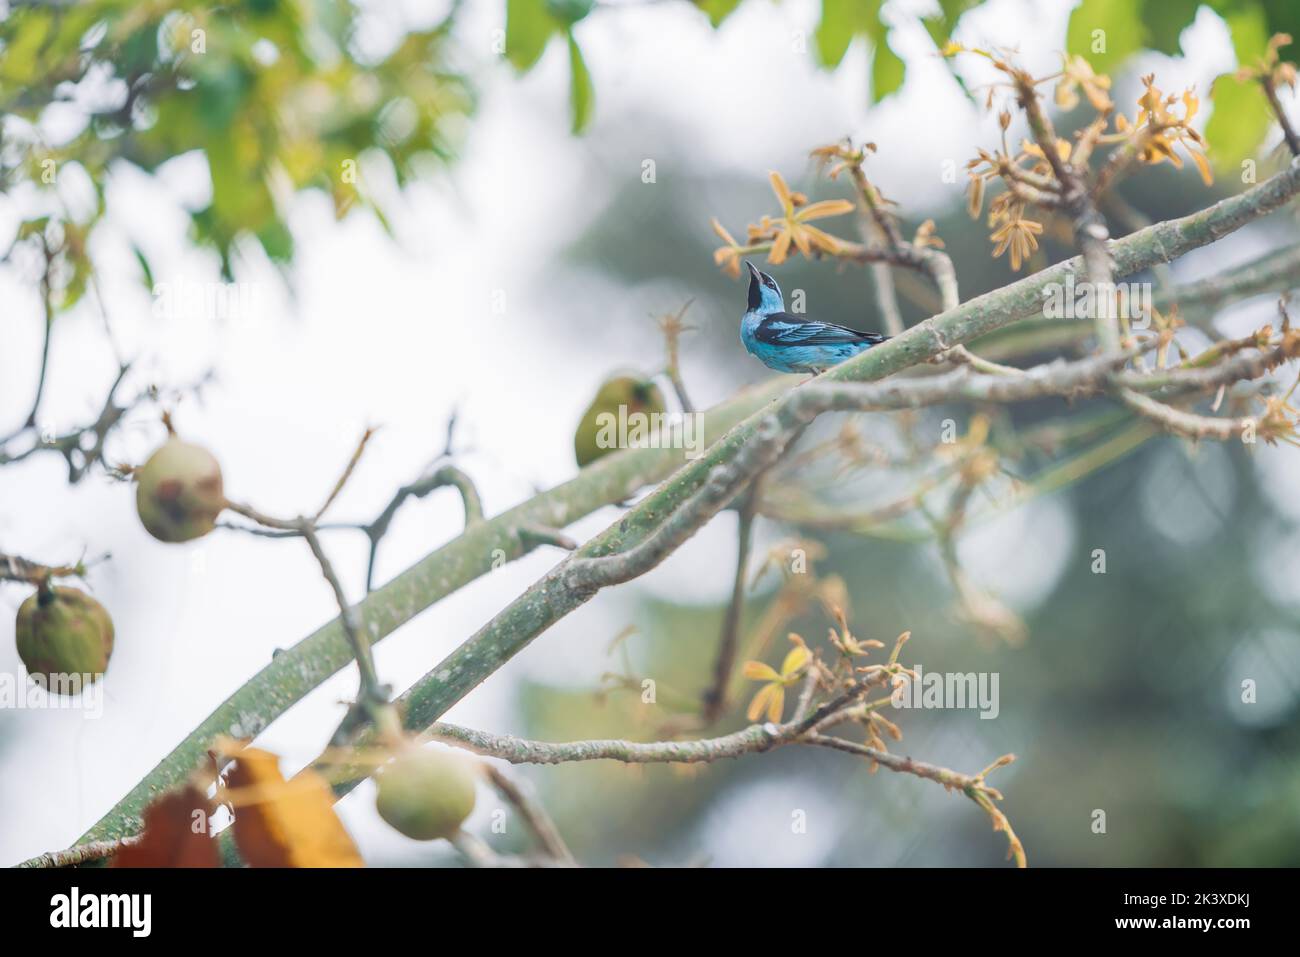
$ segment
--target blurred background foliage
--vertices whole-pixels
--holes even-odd
[[[1260,469],[1257,452],[1143,437],[1042,501],[1030,503],[1000,536],[973,530],[967,560],[997,588],[1051,567],[1046,586],[1017,601],[1030,635],[1022,646],[984,639],[952,614],[952,590],[923,528],[862,535],[763,524],[763,543],[807,533],[827,549],[809,580],[765,574],[747,603],[745,629],[755,655],[778,661],[789,629],[817,643],[826,634],[830,598],[848,602],[857,633],[886,641],[910,628],[909,657],[930,670],[999,672],[1003,709],[995,722],[970,711],[903,713],[904,752],[971,772],[1007,750],[1021,757],[999,782],[1032,864],[1293,865],[1300,862],[1300,660],[1296,472]],[[357,8],[342,0],[208,4],[170,0],[93,0],[75,4],[12,4],[0,24],[0,188],[13,195],[48,194],[43,161],[84,171],[99,200],[92,210],[55,209],[24,224],[15,241],[43,240],[66,258],[58,305],[70,308],[87,283],[86,238],[104,213],[105,184],[117,162],[152,171],[181,154],[202,151],[210,177],[210,199],[191,211],[193,241],[217,250],[225,274],[249,238],[275,263],[291,264],[295,245],[285,219],[286,199],[297,189],[326,190],[339,217],[361,207],[383,220],[386,211],[344,174],[350,161],[383,159],[400,185],[449,163],[474,107],[474,84],[457,46],[458,3],[391,49],[369,51],[357,40]],[[1000,859],[1006,844],[968,804],[907,776],[875,774],[841,755],[787,749],[758,758],[698,768],[565,766],[528,772],[579,857],[606,862],[631,854],[659,864],[700,859],[797,864],[983,864]],[[504,58],[522,75],[554,44],[567,48],[572,130],[602,122],[581,153],[585,171],[613,195],[579,239],[556,251],[553,299],[564,302],[591,273],[629,290],[629,302],[695,299],[693,314],[724,317],[739,312],[740,287],[719,283],[706,221],[751,222],[772,205],[762,169],[745,178],[693,165],[691,140],[657,117],[599,116],[600,75],[590,72],[574,30],[597,6],[590,0],[505,0]],[[534,682],[519,690],[520,726],[502,729],[546,739],[655,735],[668,712],[693,708],[707,675],[724,608],[641,592],[625,609],[637,632],[612,647],[603,688]],[[1257,60],[1273,32],[1300,34],[1300,5],[1288,0],[1083,0],[1071,14],[1065,48],[1117,77],[1146,51],[1178,55],[1181,31],[1206,7],[1226,21],[1239,65]],[[864,111],[903,86],[909,66],[891,47],[879,0],[824,0],[808,55],[835,70],[855,43],[872,54]],[[1226,72],[1215,81],[1207,138],[1220,170],[1259,154],[1271,125],[1259,93]],[[1148,221],[1185,214],[1241,187],[1232,176],[1206,191],[1193,171],[1141,170],[1120,191]],[[1005,261],[990,259],[985,231],[957,203],[936,217],[966,299],[1011,280]],[[799,260],[780,273],[786,290],[817,288],[816,314],[875,329],[869,281]],[[729,323],[705,323],[687,339],[694,361],[733,385],[756,377]],[[568,310],[546,332],[596,354],[627,353],[627,332],[596,311]],[[843,474],[808,473],[846,501],[875,502],[892,479],[867,465]],[[1074,452],[1132,434],[1132,421],[1097,404],[1072,410],[1089,427]],[[921,20],[938,51],[979,0],[942,0]],[[994,419],[991,442],[1010,448],[1024,428],[1051,423],[1061,410],[1053,404]],[[638,167],[646,134],[653,134],[665,188],[651,194],[612,170]],[[928,316],[936,304],[924,283],[898,275],[908,322]],[[700,12],[721,29],[738,8],[769,0],[698,0]],[[1067,438],[1005,461],[1013,472],[1072,450]],[[761,841],[727,827],[758,805],[773,821]],[[1274,247],[1296,241],[1287,214],[1261,228]],[[1069,254],[1067,243],[1049,234],[1031,270]],[[744,683],[735,684],[735,711],[711,733],[743,726]],[[790,807],[808,810],[811,836],[788,836]],[[897,434],[869,422],[864,439],[896,450]],[[655,675],[660,708],[640,705],[640,678]],[[1241,676],[1259,681],[1260,706],[1240,704]],[[1094,808],[1108,812],[1107,837],[1091,833]],[[1250,324],[1222,317],[1239,334],[1270,308],[1257,300]],[[1106,575],[1092,571],[1094,548],[1106,549]],[[932,410],[917,425],[931,427],[954,410]],[[919,224],[900,197],[906,236]],[[1093,49],[1093,30],[1106,30],[1105,52]],[[956,96],[977,97],[954,75]]]
[[[111,163],[122,159],[150,172],[173,157],[198,149],[208,161],[211,202],[193,211],[194,241],[217,248],[227,277],[233,245],[243,235],[252,235],[273,262],[290,261],[294,242],[283,216],[291,192],[312,187],[328,190],[340,217],[359,202],[383,219],[383,208],[358,190],[358,163],[369,154],[384,156],[400,186],[425,163],[450,160],[461,122],[473,107],[471,89],[447,40],[461,4],[455,3],[428,29],[410,31],[393,50],[367,51],[357,36],[358,9],[346,0],[262,0],[217,4],[175,0],[90,0],[75,4],[14,4],[0,23],[0,108],[7,117],[0,149],[0,186],[10,191],[25,183],[49,185],[49,162],[81,166],[94,186],[102,207],[83,216],[34,224],[73,237],[68,253],[73,259],[102,210],[103,186]],[[1071,14],[1066,52],[1087,55],[1097,72],[1110,72],[1144,49],[1177,55],[1180,34],[1206,5],[1227,22],[1239,63],[1256,63],[1273,33],[1300,34],[1300,7],[1285,0],[1143,0],[1084,0]],[[595,110],[596,87],[573,31],[596,7],[595,0],[506,0],[505,58],[522,74],[534,67],[553,38],[566,44],[571,73],[570,102],[573,131],[585,130]],[[890,47],[880,0],[823,0],[810,52],[825,69],[836,69],[853,43],[867,44],[871,62],[870,103],[878,102],[903,86],[907,66]],[[1224,74],[1214,84],[1215,98],[1231,108],[1218,110],[1206,131],[1216,160],[1229,169],[1259,146],[1269,126],[1269,113],[1249,87]],[[982,0],[941,0],[935,13],[920,18],[938,51],[951,39],[963,16]],[[734,14],[742,0],[699,0],[697,4],[716,28]],[[70,307],[82,290],[80,280],[71,284],[61,303]],[[42,124],[59,130],[56,143],[41,133]]]
[[[84,234],[103,214],[104,188],[113,162],[126,161],[148,172],[189,151],[202,151],[210,177],[210,201],[191,211],[194,241],[217,249],[227,279],[236,240],[251,235],[273,262],[287,263],[293,256],[293,239],[285,220],[286,201],[294,191],[312,187],[329,191],[338,217],[360,204],[383,218],[383,210],[358,190],[360,162],[372,154],[386,158],[399,185],[417,174],[422,164],[447,162],[458,125],[472,107],[469,87],[455,66],[447,35],[456,9],[427,29],[409,32],[396,48],[377,53],[362,49],[356,34],[358,11],[348,0],[252,0],[221,4],[168,0],[93,0],[74,4],[15,4],[0,24],[0,108],[6,117],[0,152],[0,185],[8,192],[24,184],[50,184],[50,172],[74,163],[88,175],[100,204],[91,212],[46,222],[58,248],[65,232]],[[63,296],[62,306],[73,306],[82,288],[78,283]],[[145,281],[152,286],[149,262],[140,254]],[[45,127],[57,129],[58,141],[47,139]]]

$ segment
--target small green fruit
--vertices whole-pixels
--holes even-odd
[[[575,457],[580,468],[636,439],[649,438],[654,423],[650,417],[665,412],[666,406],[662,392],[651,380],[628,374],[620,374],[607,379],[600,387],[594,400],[584,413],[575,435]],[[626,429],[626,436],[619,430]]]
[[[568,24],[573,24],[581,20],[590,14],[595,5],[595,0],[545,0],[546,9],[552,16]]]
[[[382,768],[376,776],[377,792],[376,806],[381,818],[405,836],[417,840],[430,840],[452,837],[474,809],[476,776],[472,763],[460,756],[445,750],[422,748],[407,751]]]
[[[19,608],[15,628],[18,653],[29,674],[50,691],[79,690],[79,685],[66,685],[68,675],[89,676],[92,683],[106,670],[114,643],[114,626],[108,613],[96,599],[75,588],[56,586],[32,594]]]
[[[215,457],[203,447],[172,437],[157,450],[135,474],[137,482],[137,511],[146,530],[158,540],[170,543],[184,542],[203,536],[212,530],[225,502],[221,469]]]

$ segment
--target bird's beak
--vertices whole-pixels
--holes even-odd
[[[760,279],[760,273],[752,263],[745,259],[744,264],[750,271],[752,278],[756,280]]]

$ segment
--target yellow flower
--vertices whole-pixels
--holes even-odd
[[[1081,56],[1072,56],[1065,55],[1062,73],[1055,91],[1055,101],[1058,106],[1067,111],[1073,109],[1079,103],[1078,90],[1082,90],[1092,106],[1099,112],[1106,112],[1114,107],[1107,92],[1111,86],[1111,78],[1105,75],[1095,74],[1089,62]]]
[[[969,215],[973,218],[978,217],[983,206],[983,201],[987,181],[995,175],[995,171],[991,170],[983,173],[978,173],[973,170],[967,174],[971,178],[968,187],[968,200],[967,207]]]
[[[1136,119],[1132,125],[1121,115],[1116,119],[1116,128],[1122,133],[1132,130],[1137,143],[1139,161],[1152,165],[1167,160],[1177,168],[1182,168],[1182,159],[1174,150],[1175,145],[1181,145],[1196,165],[1203,181],[1207,186],[1213,183],[1211,170],[1204,154],[1205,143],[1202,137],[1189,123],[1199,110],[1199,100],[1189,88],[1180,97],[1166,96],[1154,85],[1154,75],[1149,75],[1142,78],[1146,90],[1138,101],[1139,109]],[[1169,108],[1181,99],[1184,114],[1179,117]]]
[[[784,710],[785,690],[797,682],[812,659],[812,654],[799,636],[791,633],[790,640],[796,644],[786,656],[779,672],[763,662],[751,660],[745,663],[742,673],[746,679],[765,682],[752,699],[746,715],[750,721],[756,721],[766,710],[767,720],[774,722],[780,721]]]
[[[866,153],[877,151],[877,145],[872,142],[866,142],[861,149],[854,148],[849,140],[816,148],[810,152],[810,156],[815,159],[820,167],[827,168],[828,179],[836,179],[841,172],[861,165],[865,159]]]
[[[1022,140],[1022,152],[1038,160],[1035,170],[1045,174],[1051,172],[1051,167],[1042,148],[1037,143],[1027,140]],[[1056,141],[1056,151],[1059,158],[1066,163],[1070,160],[1072,151],[1072,144],[1067,140],[1058,137]]]
[[[851,657],[868,655],[872,649],[884,648],[883,643],[873,639],[861,640],[852,634],[847,623],[847,616],[841,608],[837,606],[832,611],[839,625],[839,631],[832,627],[829,631],[829,641],[844,654]]]
[[[765,218],[764,222],[773,241],[767,262],[777,266],[787,260],[792,244],[805,257],[811,258],[814,248],[834,255],[841,247],[840,240],[815,227],[807,225],[810,221],[853,211],[855,205],[847,200],[825,200],[805,206],[806,198],[799,194],[792,193],[779,173],[774,171],[770,175],[771,185],[782,208],[782,218],[771,220]]]
[[[1265,403],[1265,412],[1259,417],[1257,429],[1259,435],[1268,445],[1275,445],[1280,441],[1300,448],[1300,410],[1291,404],[1292,397],[1300,383],[1300,378],[1285,395],[1269,397]]]
[[[1010,251],[1010,263],[1013,271],[1018,271],[1022,263],[1028,259],[1038,247],[1036,236],[1043,232],[1043,225],[1035,221],[1023,218],[1023,208],[1017,205],[1011,207],[999,217],[1004,221],[994,229],[989,239],[996,244],[993,254],[993,258],[999,258],[1005,251]]]
[[[916,248],[944,248],[945,244],[935,231],[936,227],[933,219],[927,219],[919,226],[914,235],[913,244]]]
[[[953,458],[961,458],[981,449],[986,445],[989,437],[991,424],[989,417],[983,414],[976,414],[971,417],[966,434],[954,442],[948,443],[938,450],[941,455]]]
[[[715,233],[727,244],[714,251],[715,264],[721,267],[725,273],[734,279],[739,277],[743,249],[715,217],[710,220]]]

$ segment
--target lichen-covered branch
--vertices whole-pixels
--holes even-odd
[[[73,867],[100,862],[110,858],[122,848],[138,842],[138,837],[127,837],[119,840],[96,841],[79,844],[63,850],[45,853],[17,864],[16,868],[31,869],[53,869]]]
[[[1014,755],[1004,755],[978,774],[970,775],[820,731],[843,720],[855,708],[861,708],[851,695],[840,705],[815,716],[777,724],[772,723],[752,724],[737,732],[708,739],[641,742],[617,739],[591,740],[560,743],[541,742],[439,722],[429,729],[428,736],[508,763],[552,765],[576,762],[610,760],[628,764],[679,763],[709,763],[763,753],[784,745],[809,745],[837,750],[864,758],[897,773],[909,774],[939,783],[947,790],[957,790],[982,807],[994,821],[995,828],[1007,832],[1010,856],[1023,868],[1027,863],[1023,847],[1004,816],[992,804],[1003,796],[984,781],[989,773],[1014,761]]]

